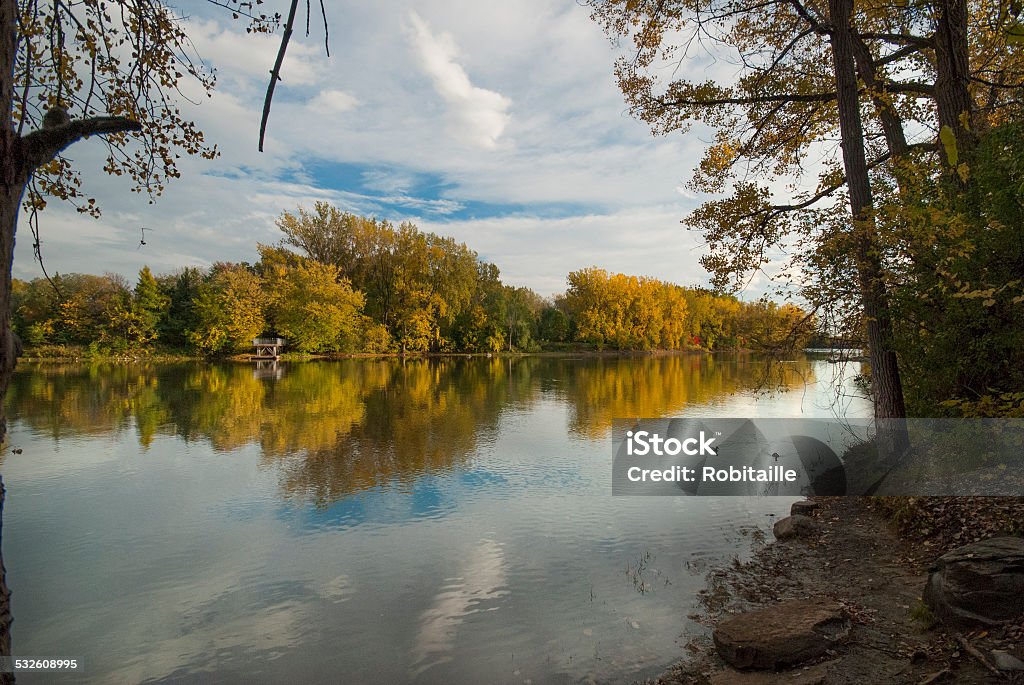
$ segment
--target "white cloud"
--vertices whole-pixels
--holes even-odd
[[[495,148],[509,121],[508,109],[511,105],[511,100],[497,92],[474,86],[465,70],[457,61],[458,50],[451,35],[447,33],[434,34],[428,24],[414,11],[408,13],[413,41],[422,63],[421,67],[432,79],[437,93],[447,102],[456,121],[454,132],[468,142],[487,148]]]
[[[356,108],[359,103],[358,99],[342,90],[330,89],[326,89],[321,91],[318,95],[309,101],[309,106],[318,112],[329,114],[333,113],[335,114],[348,112]]]
[[[260,90],[264,90],[278,51],[281,36],[272,34],[246,33],[233,25],[226,27],[214,20],[193,19],[186,22],[186,30],[198,54],[204,62],[217,68],[218,77],[236,83],[243,80],[251,81],[251,85]],[[309,86],[317,83],[323,69],[317,65],[320,51],[316,45],[293,40],[290,44],[282,68],[282,84],[288,87]]]

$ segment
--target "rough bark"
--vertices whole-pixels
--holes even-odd
[[[934,95],[940,129],[947,127],[952,131],[956,144],[957,158],[961,161],[970,155],[977,143],[976,133],[972,129],[973,104],[968,88],[970,77],[967,26],[967,8],[965,0],[941,0],[937,4],[937,19],[934,40],[936,64],[936,75]],[[941,145],[942,153],[948,166],[954,166],[946,146]]]
[[[0,118],[0,170],[0,255],[13,255],[14,230],[19,203],[24,189],[14,154],[17,142],[11,116],[14,96],[14,69],[17,46],[17,0],[0,0],[0,26],[3,32],[0,36]],[[4,263],[6,267],[0,277],[0,362],[0,447],[6,434],[6,417],[4,408],[7,388],[15,364],[13,339],[10,334],[11,257],[7,256]],[[2,555],[2,529],[4,494],[3,482],[0,477],[0,655],[11,656],[11,630],[12,620],[10,597]],[[0,673],[0,684],[15,683],[13,673]]]
[[[906,414],[900,375],[892,339],[892,325],[875,223],[871,213],[872,203],[871,183],[865,155],[858,91],[854,38],[850,24],[853,0],[830,0],[829,5],[832,30],[830,36],[837,90],[837,100],[843,156],[851,210],[856,265],[863,311],[866,323],[875,400],[874,411],[876,419],[904,418]],[[907,447],[905,434],[890,435],[881,436],[887,452],[898,457]],[[884,422],[887,428],[893,424]]]

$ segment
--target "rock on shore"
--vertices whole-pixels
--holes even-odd
[[[803,537],[812,535],[816,533],[820,530],[820,525],[813,519],[808,516],[796,514],[781,519],[774,524],[773,529],[773,533],[776,539],[783,540],[796,537]]]
[[[923,597],[932,612],[942,621],[956,627],[990,626],[1005,622],[1024,614],[1024,537],[999,537],[962,546],[940,557],[931,569]]]
[[[837,602],[825,600],[791,600],[761,609],[731,616],[721,621],[713,632],[714,643],[721,657],[728,663],[737,668],[776,669],[792,666],[821,655],[848,636],[850,629],[850,622]]]

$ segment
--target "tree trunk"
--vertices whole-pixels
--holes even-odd
[[[18,210],[25,186],[24,180],[20,179],[14,155],[10,154],[14,138],[12,130],[0,132],[0,176],[0,260],[0,264],[7,265],[0,277],[0,447],[4,443],[6,436],[6,414],[5,403],[7,390],[14,370],[20,345],[10,326],[11,314],[10,308],[11,276],[15,232]],[[6,573],[2,555],[2,537],[4,490],[2,479],[0,477],[0,655],[11,656],[11,632],[12,616],[10,602],[10,592],[6,582]],[[14,673],[0,673],[0,684],[14,683]]]
[[[0,448],[6,439],[6,420],[5,403],[7,390],[16,361],[15,339],[10,329],[10,315],[11,272],[17,215],[27,179],[24,175],[19,140],[13,126],[12,115],[14,88],[14,73],[17,45],[17,0],[0,0],[0,25],[4,32],[0,39],[0,134],[0,268],[3,272],[0,276]],[[11,656],[11,632],[12,618],[9,589],[6,580],[6,572],[2,556],[2,538],[4,487],[0,477],[0,656]],[[14,673],[0,673],[0,684],[15,683]]]
[[[855,60],[855,47],[850,22],[853,0],[829,0],[832,29],[831,40],[837,91],[837,100],[843,155],[851,209],[856,266],[864,316],[866,320],[874,397],[874,414],[876,419],[903,419],[906,415],[901,380],[892,338],[892,325],[882,264],[881,250],[877,239],[875,222],[871,213],[872,205],[871,183],[865,156]],[[893,435],[880,436],[888,453],[897,458],[907,447],[905,430]]]
[[[870,96],[883,131],[890,152],[896,163],[908,153],[908,145],[901,118],[890,100],[883,95],[883,85],[879,79],[873,57],[866,43],[858,37],[853,35],[851,30],[851,46],[857,75],[863,83]]]
[[[941,0],[937,3],[937,21],[934,39],[936,62],[935,100],[940,131],[947,129],[952,132],[952,139],[955,143],[955,153],[949,149],[949,140],[941,140],[940,147],[948,167],[954,167],[970,155],[977,143],[976,133],[972,129],[973,104],[968,88],[970,78],[967,27],[967,9],[965,0]],[[960,183],[964,182],[958,174],[952,174]]]

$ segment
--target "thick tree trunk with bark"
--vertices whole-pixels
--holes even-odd
[[[859,102],[854,39],[850,24],[853,0],[830,0],[831,40],[837,91],[837,101],[844,163],[851,209],[856,264],[863,312],[866,320],[874,397],[874,412],[876,419],[904,418],[906,414],[900,375],[892,339],[892,325],[875,223],[871,214],[872,198],[870,178],[864,150],[864,139]],[[904,430],[901,435],[881,436],[887,453],[898,456],[905,450],[907,444]]]
[[[965,0],[941,0],[937,4],[937,20],[934,38],[936,63],[935,100],[939,126],[951,130],[955,141],[957,161],[963,161],[974,149],[977,143],[976,132],[972,130],[973,103],[968,88],[970,77],[967,26],[967,8]],[[955,166],[944,141],[942,153],[948,166]]]
[[[889,149],[894,160],[898,161],[907,154],[909,147],[904,130],[902,120],[890,100],[883,95],[883,85],[878,77],[874,59],[866,43],[858,37],[851,35],[851,44],[857,75],[867,89],[873,103]]]
[[[6,436],[6,420],[5,405],[6,393],[16,360],[14,339],[10,330],[10,315],[11,269],[13,256],[14,236],[18,210],[25,185],[17,153],[19,146],[12,120],[12,111],[14,91],[14,70],[17,46],[17,0],[0,0],[0,25],[4,33],[0,37],[0,130],[0,256],[3,272],[0,276],[0,447]],[[2,554],[2,533],[4,494],[2,478],[0,478],[0,655],[11,656],[11,628],[12,620],[10,596]],[[0,682],[4,685],[16,682],[12,673],[0,673]]]
[[[0,277],[0,447],[4,443],[6,436],[6,416],[5,405],[6,393],[16,362],[19,346],[10,325],[11,266],[13,258],[14,240],[18,209],[25,186],[24,180],[14,167],[15,159],[10,150],[17,145],[12,131],[5,131],[0,134],[0,220],[0,263],[7,265]],[[2,554],[2,535],[4,494],[2,478],[0,478],[0,655],[11,656],[11,622],[10,593],[6,581],[6,574]],[[0,675],[0,683],[14,683],[13,674],[4,673]]]
[[[0,264],[4,270],[0,275],[0,448],[4,444],[6,437],[6,394],[16,363],[20,345],[11,328],[11,271],[18,211],[28,178],[20,163],[20,143],[13,129],[9,127],[0,132]],[[4,490],[2,478],[0,478],[0,655],[11,656],[11,632],[12,616],[10,602],[10,591],[6,582],[6,573],[2,553],[2,537]],[[0,684],[14,683],[14,676],[10,673],[1,673]]]

